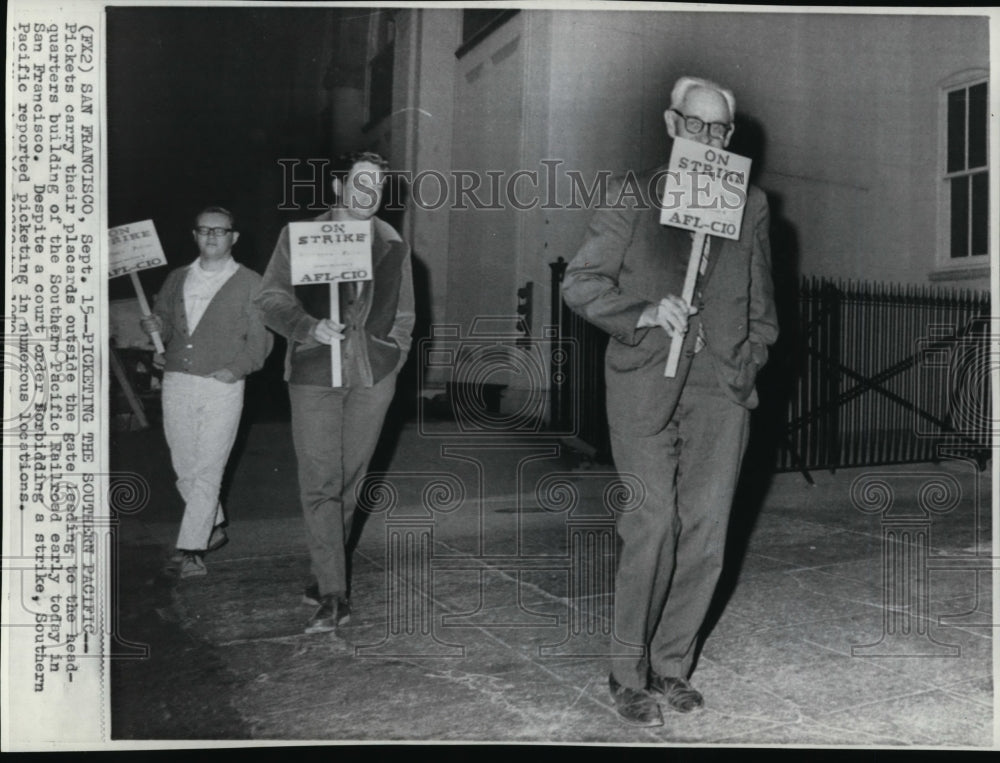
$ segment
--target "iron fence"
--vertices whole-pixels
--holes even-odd
[[[809,470],[934,461],[941,457],[942,447],[967,452],[984,465],[989,456],[993,428],[990,388],[992,374],[998,366],[998,334],[989,317],[990,304],[988,292],[803,278],[796,294],[780,312],[782,334],[758,382],[761,405],[755,416],[754,427],[768,429],[775,446],[775,468],[781,471],[801,470],[809,479]],[[579,359],[580,373],[553,386],[551,416],[563,429],[573,411],[569,401],[578,401],[580,438],[601,457],[610,456],[604,400],[603,356],[608,336],[566,308],[559,291],[566,265],[562,258],[552,264],[553,322],[562,338],[573,340]]]

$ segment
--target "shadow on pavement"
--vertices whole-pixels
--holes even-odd
[[[161,573],[165,550],[158,546],[144,545],[138,546],[118,545],[119,569],[124,572],[119,584],[119,598],[116,604],[120,617],[120,635],[132,642],[149,646],[149,657],[142,659],[112,659],[111,664],[112,739],[245,739],[251,737],[250,730],[232,706],[230,698],[241,694],[240,681],[225,668],[216,648],[192,636],[182,625],[183,619],[175,604],[174,587],[179,583]]]

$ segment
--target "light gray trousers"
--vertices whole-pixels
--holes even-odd
[[[244,397],[244,379],[228,384],[209,377],[202,377],[180,372],[166,372],[163,379],[162,400],[164,433],[170,449],[172,463],[177,477],[176,485],[186,505],[176,544],[177,549],[196,551],[205,549],[214,526],[223,522],[225,517],[219,498],[221,481],[238,430]]]

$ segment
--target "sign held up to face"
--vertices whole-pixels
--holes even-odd
[[[289,231],[291,250],[291,279],[293,285],[320,283],[334,284],[343,281],[363,281],[372,279],[372,229],[370,221],[352,221],[294,222],[289,224]]]
[[[662,183],[660,224],[729,239],[739,239],[746,202],[751,162],[749,158],[715,147],[678,137],[674,141],[669,164]]]
[[[125,275],[132,272],[165,265],[167,262],[152,220],[145,220],[113,228],[108,231],[109,251],[109,278]]]

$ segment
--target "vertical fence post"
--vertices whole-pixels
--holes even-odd
[[[840,406],[836,404],[840,391],[841,374],[835,363],[843,361],[841,334],[841,316],[844,300],[844,290],[843,281],[835,285],[831,283],[827,292],[826,353],[831,362],[825,363],[820,369],[823,376],[823,400],[827,412],[824,418],[824,449],[826,464],[833,473],[840,464],[839,439],[839,426]]]
[[[551,325],[556,327],[557,335],[551,347],[551,352],[564,351],[563,343],[567,336],[567,329],[564,319],[564,308],[561,295],[561,287],[567,264],[563,258],[559,257],[556,262],[548,263],[551,270]],[[579,382],[569,374],[561,374],[558,379],[550,379],[549,425],[551,430],[563,432],[566,424],[566,401],[572,398],[569,393],[569,386]]]

